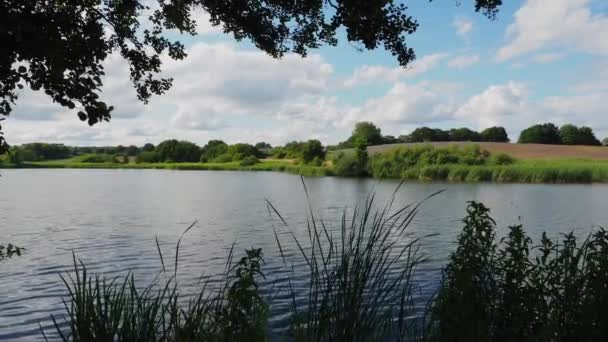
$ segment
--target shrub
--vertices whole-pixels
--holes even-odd
[[[352,177],[356,177],[361,175],[360,164],[353,153],[338,152],[334,156],[332,160],[333,168],[334,173],[339,176]]]
[[[247,156],[240,161],[240,166],[251,166],[256,164],[260,162],[259,161],[257,157],[253,156]]]
[[[490,157],[490,163],[496,165],[509,165],[513,163],[515,161],[514,158],[507,154],[501,153],[497,154]]]
[[[218,163],[225,163],[232,162],[233,160],[233,156],[230,154],[227,153],[223,154],[214,159],[213,162]]]
[[[118,163],[118,160],[115,155],[101,154],[85,154],[87,155],[82,155],[76,158],[76,161],[82,163]]]
[[[142,151],[136,158],[136,163],[156,163],[160,161],[157,153],[153,151]]]
[[[452,253],[445,271],[441,288],[428,313],[427,334],[429,341],[600,341],[608,339],[608,318],[604,313],[608,300],[608,231],[600,229],[581,242],[571,233],[562,235],[561,239],[551,240],[543,233],[540,244],[535,247],[520,225],[509,227],[507,236],[499,241],[495,238],[496,224],[489,214],[489,209],[477,202],[469,202],[463,230],[457,238],[458,245],[456,251]]]
[[[109,280],[96,276],[91,276],[85,266],[74,259],[74,277],[62,278],[69,294],[69,300],[65,303],[66,315],[66,322],[61,322],[52,316],[54,326],[59,338],[63,341],[81,342],[98,341],[245,341],[264,342],[268,315],[268,308],[258,291],[258,280],[262,275],[260,266],[263,262],[262,251],[258,249],[251,249],[237,262],[233,264],[232,253],[228,256],[225,273],[220,276],[220,290],[211,290],[203,283],[200,293],[187,301],[187,306],[183,306],[184,300],[178,290],[175,274],[164,284],[154,283],[142,289],[136,285],[133,275],[129,274]],[[176,251],[176,266],[178,256]]]

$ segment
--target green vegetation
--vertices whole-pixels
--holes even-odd
[[[399,140],[406,143],[429,142],[445,142],[449,141],[456,142],[464,141],[479,142],[509,142],[509,139],[505,129],[502,127],[491,127],[484,130],[480,133],[465,127],[459,128],[455,128],[448,130],[444,130],[436,128],[421,127],[414,130],[411,134],[401,136]]]
[[[408,229],[422,203],[393,209],[397,189],[385,208],[374,209],[374,196],[369,196],[365,205],[337,218],[338,228],[333,232],[310,211],[307,225],[308,237],[304,242],[291,235],[299,251],[286,258],[278,229],[274,233],[284,268],[290,272],[290,277],[305,275],[308,284],[297,291],[305,291],[303,301],[297,300],[294,286],[281,289],[292,299],[290,341],[483,341],[538,341],[542,342],[603,341],[608,338],[608,318],[604,313],[608,300],[608,232],[601,228],[580,241],[571,232],[552,239],[544,232],[537,246],[520,225],[511,226],[503,239],[497,239],[496,226],[488,208],[477,202],[469,202],[455,249],[450,255],[437,291],[425,307],[415,300],[417,268],[424,259],[420,252],[426,237],[413,236]],[[74,276],[62,278],[68,290],[65,323],[54,318],[55,330],[64,341],[265,341],[270,311],[269,302],[259,290],[260,280],[264,278],[262,249],[249,249],[236,263],[233,259],[234,245],[227,258],[225,271],[213,279],[216,285],[202,284],[198,292],[187,298],[181,297],[177,281],[180,237],[176,247],[173,270],[168,270],[158,240],[157,245],[163,277],[144,288],[136,286],[133,275],[127,274],[108,280],[88,273],[85,265],[74,262]],[[271,203],[267,202],[269,210],[286,230],[291,228]]]
[[[375,178],[395,178],[407,180],[426,181],[477,182],[481,181],[490,182],[560,183],[577,183],[608,182],[608,161],[575,160],[559,159],[533,160],[516,160],[505,154],[490,155],[487,151],[480,150],[479,146],[471,145],[463,147],[451,146],[444,148],[435,148],[430,145],[421,145],[408,148],[395,148],[384,153],[373,155],[367,167],[369,173]],[[334,170],[337,175],[351,176],[348,172],[341,174],[344,170],[335,166],[345,164],[349,155],[337,153],[343,160],[334,161]]]
[[[602,341],[608,338],[608,318],[604,313],[608,298],[608,231],[600,229],[581,242],[571,233],[554,240],[543,234],[540,244],[536,246],[520,225],[509,227],[507,237],[497,241],[495,222],[489,215],[489,209],[480,203],[471,202],[468,207],[463,229],[459,236],[457,249],[451,256],[445,269],[442,285],[428,312],[428,340],[433,341]]]
[[[69,293],[69,299],[66,303],[67,316],[64,324],[52,316],[56,332],[63,341],[81,342],[110,341],[246,341],[263,342],[265,337],[268,309],[258,292],[257,278],[261,273],[260,268],[263,261],[261,249],[251,249],[237,262],[233,262],[232,251],[227,259],[226,271],[222,276],[223,283],[218,290],[210,290],[207,283],[202,286],[200,292],[189,300],[187,306],[182,306],[182,301],[175,278],[176,272],[163,283],[156,282],[143,289],[135,285],[134,277],[130,274],[109,280],[95,276],[90,276],[85,265],[79,264],[74,257],[74,277],[61,277]],[[179,257],[179,240],[175,257],[175,271],[177,270]],[[159,253],[164,272],[166,272],[162,253],[159,246]]]
[[[292,141],[288,143],[283,147],[276,147],[270,151],[270,155],[274,158],[279,159],[295,159],[300,161],[305,164],[310,164],[319,166],[323,164],[326,156],[326,151],[322,144],[319,140],[312,139],[305,142]]]
[[[275,235],[285,270],[308,275],[309,284],[306,288],[307,306],[296,305],[296,290],[292,287],[282,290],[294,300],[291,308],[292,336],[295,341],[383,341],[387,339],[403,339],[413,331],[412,306],[413,273],[422,259],[418,252],[420,240],[409,232],[408,227],[417,213],[418,205],[392,208],[397,191],[386,207],[376,211],[373,196],[362,206],[348,214],[345,209],[337,235],[330,235],[324,223],[310,212],[307,241],[295,241],[299,249],[299,257],[307,261],[296,270],[294,265],[288,265],[277,229]],[[200,290],[191,297],[185,298],[180,295],[177,277],[181,236],[176,245],[173,269],[169,270],[157,239],[160,265],[162,270],[160,279],[145,287],[138,287],[132,274],[121,275],[108,280],[89,273],[85,265],[74,260],[74,274],[62,279],[68,290],[65,321],[53,317],[54,329],[64,341],[183,341],[265,341],[270,309],[259,290],[259,281],[264,278],[262,249],[250,249],[236,263],[233,259],[234,245],[228,255],[225,270],[210,282],[201,284]],[[288,224],[271,203],[267,202],[269,211],[289,229]],[[396,244],[397,239],[407,241],[403,244]],[[398,264],[400,272],[393,272]]]
[[[587,145],[598,146],[602,144],[600,142],[595,136],[591,128],[584,126],[580,127],[570,124],[563,125],[559,128],[552,123],[546,123],[534,125],[522,131],[519,138],[518,143],[529,143],[552,144],[577,145]]]

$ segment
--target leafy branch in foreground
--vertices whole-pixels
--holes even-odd
[[[35,91],[42,91],[55,102],[68,109],[77,112],[77,116],[91,125],[109,120],[113,107],[100,99],[105,73],[104,63],[112,55],[119,56],[129,64],[130,77],[140,100],[147,102],[151,96],[164,94],[172,85],[172,79],[160,77],[164,54],[177,61],[186,57],[186,50],[184,44],[169,38],[171,31],[195,35],[197,23],[194,19],[200,9],[208,14],[212,25],[219,26],[238,41],[248,39],[259,49],[278,59],[289,51],[306,57],[308,50],[325,45],[338,45],[338,33],[341,28],[345,30],[347,40],[369,50],[382,47],[395,56],[401,66],[407,66],[415,57],[414,50],[406,43],[406,37],[416,31],[418,23],[408,12],[407,6],[399,1],[389,0],[378,1],[288,0],[256,0],[234,1],[200,0],[140,0],[120,1],[100,0],[66,1],[38,0],[5,0],[0,3],[0,40],[3,45],[3,52],[0,56],[0,115],[10,115],[21,89],[28,87]],[[502,4],[502,0],[475,0],[475,9],[493,18]],[[9,148],[0,134],[0,155]]]

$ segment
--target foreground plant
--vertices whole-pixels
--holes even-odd
[[[477,202],[469,202],[465,226],[458,239],[458,248],[450,257],[439,293],[430,306],[426,340],[436,341],[598,341],[608,339],[608,319],[603,311],[608,302],[608,232],[602,228],[580,243],[572,232],[563,236],[562,240],[552,240],[543,234],[540,246],[532,247],[532,241],[525,233],[521,225],[509,227],[509,234],[499,242],[495,239],[495,221],[490,217],[488,208]]]
[[[185,306],[174,275],[164,284],[155,282],[143,289],[137,287],[133,274],[108,280],[97,276],[90,276],[85,265],[74,260],[74,276],[62,277],[69,294],[68,299],[64,301],[67,316],[63,323],[52,317],[56,333],[62,341],[242,341],[264,341],[268,307],[258,293],[257,277],[261,275],[259,266],[263,262],[261,249],[251,249],[236,263],[232,264],[232,251],[229,255],[224,276],[225,283],[218,289],[213,290],[207,287],[208,283],[202,284],[200,291],[197,295],[190,298]],[[43,329],[42,334],[48,339]],[[164,266],[161,252],[161,260]]]
[[[293,333],[296,341],[372,341],[401,340],[415,335],[414,308],[412,299],[413,277],[416,267],[424,260],[419,252],[420,239],[413,236],[407,229],[418,211],[419,205],[411,205],[393,210],[396,190],[387,206],[379,210],[374,210],[374,195],[370,196],[363,207],[355,209],[351,216],[344,211],[339,224],[339,229],[332,230],[310,210],[307,227],[309,239],[304,244],[292,234],[301,256],[306,262],[307,268],[308,288],[306,293],[300,293],[290,286],[293,303]],[[285,261],[284,249],[276,232],[277,243]],[[288,225],[272,204],[268,202],[283,224]],[[297,304],[298,298],[303,296],[305,299],[301,306]]]

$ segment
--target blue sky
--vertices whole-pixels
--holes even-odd
[[[387,134],[401,135],[423,125],[444,128],[467,126],[478,130],[495,125],[505,126],[513,141],[522,129],[530,125],[547,121],[591,126],[601,140],[608,134],[608,57],[608,3],[603,0],[526,0],[506,1],[495,22],[473,11],[473,1],[435,1],[411,0],[406,2],[420,24],[418,31],[408,38],[409,45],[415,49],[418,59],[407,69],[399,68],[395,58],[382,49],[360,52],[343,39],[338,47],[324,47],[310,52],[308,59],[288,54],[279,62],[258,51],[247,42],[238,43],[209,24],[206,13],[198,11],[199,32],[198,36],[182,38],[189,51],[187,61],[166,61],[164,73],[175,78],[175,85],[167,95],[155,98],[146,106],[136,100],[124,62],[115,55],[106,62],[107,76],[102,97],[116,106],[112,122],[90,128],[77,120],[74,112],[63,110],[40,94],[25,92],[4,128],[11,143],[43,141],[82,145],[130,144],[157,143],[166,138],[188,139],[202,145],[211,139],[223,139],[230,143],[267,141],[273,144],[281,144],[291,140],[317,138],[328,144],[339,142],[347,137],[357,121],[373,121]]]

